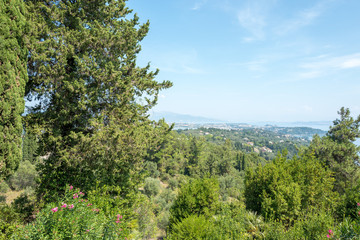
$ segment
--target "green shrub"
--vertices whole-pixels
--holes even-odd
[[[5,193],[9,191],[10,189],[10,188],[6,182],[4,181],[3,180],[0,184],[0,193]]]
[[[123,239],[128,236],[128,232],[127,227],[120,212],[116,215],[108,215],[91,202],[84,198],[84,194],[78,190],[72,189],[66,191],[65,198],[60,202],[47,204],[37,215],[35,221],[31,224],[26,225],[20,228],[13,234],[12,239],[95,239]]]
[[[151,196],[156,196],[160,191],[160,182],[159,180],[154,178],[149,177],[145,179],[144,191],[146,195],[150,197]]]
[[[137,213],[137,217],[138,229],[137,227],[138,232],[137,237],[141,239],[150,239],[154,237],[156,233],[157,229],[156,218],[153,212],[153,207],[149,199],[144,196],[144,198],[138,206],[136,211]]]
[[[204,216],[192,215],[175,224],[174,223],[171,233],[167,239],[170,240],[183,240],[181,239],[188,240],[209,240],[226,239],[225,236],[220,236],[219,232],[217,228],[213,222]]]
[[[20,162],[19,168],[17,170],[10,178],[9,181],[12,188],[16,190],[22,190],[28,187],[36,188],[36,179],[38,176],[35,165],[33,165],[30,161],[26,160],[27,161]]]
[[[359,239],[360,233],[360,204],[359,202],[354,206],[353,207],[353,211],[356,215],[356,217],[354,218],[347,217],[337,226],[333,232],[330,229],[328,236],[332,239],[350,239],[352,240]]]
[[[206,217],[210,217],[214,215],[219,203],[219,187],[218,182],[214,179],[197,179],[181,187],[181,188],[170,210],[170,230],[172,225],[191,215],[203,215]]]
[[[13,233],[16,229],[17,225],[21,222],[19,216],[19,214],[12,208],[6,204],[1,202],[0,207],[0,239],[2,240],[9,239]]]
[[[170,215],[169,211],[166,211],[162,213],[158,216],[158,221],[157,225],[159,229],[166,230],[169,224],[169,221]]]
[[[215,223],[219,230],[219,233],[221,233],[221,236],[227,236],[226,239],[246,239],[247,235],[246,222],[245,214],[246,215],[245,205],[238,201],[228,203],[221,203],[219,210],[214,218],[215,218]]]
[[[157,164],[155,162],[147,161],[145,163],[145,170],[146,170],[149,177],[155,178],[159,177],[160,173],[157,168]]]
[[[11,205],[16,212],[19,213],[20,216],[23,222],[29,222],[33,220],[34,219],[34,215],[33,214],[35,210],[35,201],[34,196],[29,195],[25,193],[21,193],[21,195],[14,200],[14,201]]]
[[[168,181],[169,187],[173,190],[175,190],[178,186],[179,184],[177,179],[175,178],[170,178]]]
[[[297,227],[303,230],[303,235],[306,239],[319,240],[324,239],[324,237],[328,231],[334,223],[333,219],[331,215],[325,212],[318,212],[320,213],[312,212],[314,213],[309,213],[304,217],[299,220],[295,223],[294,227],[297,228]]]

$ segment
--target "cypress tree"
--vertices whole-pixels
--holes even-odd
[[[147,113],[156,103],[160,90],[172,86],[169,81],[160,82],[154,81],[158,71],[150,71],[150,66],[140,67],[136,65],[136,58],[141,49],[139,42],[147,35],[150,23],[140,24],[137,15],[127,8],[124,0],[64,0],[60,1],[50,0],[28,1],[29,6],[33,13],[33,21],[37,21],[38,40],[30,50],[29,73],[29,83],[27,87],[27,98],[38,100],[38,104],[32,108],[26,121],[39,138],[39,154],[49,156],[40,167],[40,181],[39,194],[44,197],[54,196],[60,189],[68,184],[72,184],[86,190],[94,187],[95,180],[108,185],[119,186],[125,195],[135,189],[141,178],[138,173],[147,151],[161,141],[161,136],[170,129],[149,120]]]
[[[22,157],[22,150],[21,146],[22,142],[21,136],[22,132],[22,117],[21,115],[24,111],[24,99],[25,85],[28,79],[26,66],[27,60],[27,51],[25,45],[25,35],[28,29],[26,18],[26,9],[22,0],[0,0],[0,91],[0,181],[5,178],[11,175],[17,167]]]

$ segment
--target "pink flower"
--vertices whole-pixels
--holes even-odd
[[[71,205],[67,207],[70,209],[74,208],[74,205],[72,203]]]
[[[89,232],[91,230],[87,229],[86,231]]]
[[[360,203],[358,201],[357,206],[360,206]]]
[[[86,206],[91,206],[93,204],[90,203]]]
[[[330,228],[328,231],[331,236],[333,233],[333,232]]]
[[[79,195],[86,195],[82,192],[79,192]]]
[[[58,211],[58,207],[56,207],[50,210],[55,213],[56,212]]]
[[[67,204],[64,204],[60,207],[65,208],[67,207]]]
[[[73,196],[74,199],[78,198],[78,194],[76,192]]]
[[[70,190],[74,189],[73,188],[72,184],[71,186],[70,184]]]
[[[330,236],[331,235],[327,234],[327,238],[330,238]]]
[[[116,223],[120,223],[119,219],[118,221],[117,219]]]

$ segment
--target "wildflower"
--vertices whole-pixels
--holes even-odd
[[[71,186],[70,184],[70,190],[74,189],[73,188],[72,184]]]
[[[357,206],[360,206],[360,203],[358,201]]]
[[[74,199],[78,198],[78,194],[76,192],[73,196]]]
[[[82,192],[79,192],[79,195],[84,195],[82,196],[86,195]]]
[[[116,223],[120,223],[119,219],[118,221],[117,219]]]
[[[67,207],[67,204],[64,204],[60,207],[65,208]]]
[[[90,203],[86,206],[91,206],[93,204]]]
[[[86,231],[89,232],[91,230],[87,229]]]
[[[328,231],[331,236],[333,233],[333,232],[330,228]]]
[[[58,211],[58,207],[56,207],[50,210],[55,213],[56,212]]]
[[[330,238],[330,236],[331,235],[327,234],[327,238]]]
[[[71,205],[67,207],[70,209],[74,208],[74,205],[72,203]]]

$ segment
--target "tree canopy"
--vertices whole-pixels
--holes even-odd
[[[22,0],[1,0],[0,5],[0,94],[0,181],[5,178],[11,175],[17,167],[22,157],[21,145],[22,141],[21,136],[23,128],[21,115],[24,111],[24,99],[25,85],[28,79],[27,70],[27,50],[26,46],[27,34],[29,27],[26,17],[26,7]]]
[[[87,0],[69,1],[43,1],[28,2],[32,14],[32,18],[37,24],[36,34],[38,41],[33,44],[30,50],[29,69],[29,81],[26,95],[28,99],[37,100],[36,106],[32,107],[27,117],[27,125],[39,136],[40,154],[49,156],[40,168],[40,189],[50,191],[56,190],[71,182],[76,183],[84,189],[89,189],[96,179],[105,184],[121,186],[126,191],[134,188],[138,176],[137,171],[148,148],[160,139],[158,131],[167,131],[156,123],[149,121],[147,111],[156,104],[159,91],[172,85],[169,81],[159,82],[153,80],[159,71],[150,71],[150,66],[137,67],[136,58],[141,49],[139,42],[148,34],[149,22],[141,24],[137,15],[131,15],[132,11],[126,7],[125,1],[110,1],[106,0],[94,1]]]

